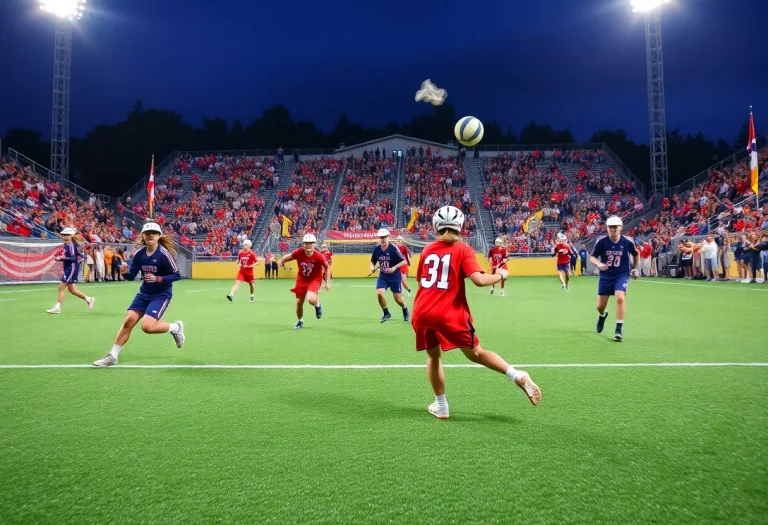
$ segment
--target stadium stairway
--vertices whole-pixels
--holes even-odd
[[[496,235],[494,223],[492,215],[489,210],[482,205],[482,197],[485,187],[480,160],[476,159],[468,158],[464,160],[467,176],[467,185],[472,199],[478,212],[478,221],[484,237],[491,245]]]
[[[276,167],[276,173],[279,178],[279,182],[277,186],[263,193],[262,197],[264,200],[264,210],[258,219],[253,231],[251,238],[256,246],[262,246],[267,235],[268,226],[274,216],[274,207],[278,192],[287,190],[291,182],[295,164],[292,158],[286,157],[284,163]]]
[[[405,163],[403,158],[400,158],[398,164],[398,169],[396,182],[395,203],[394,212],[395,218],[394,228],[405,228],[408,224],[408,220],[403,212],[405,205],[405,174],[404,167]]]
[[[344,169],[335,187],[332,200],[326,213],[325,220],[325,229],[331,229],[331,227],[334,223],[338,215],[338,201],[342,185],[346,177],[347,170]]]

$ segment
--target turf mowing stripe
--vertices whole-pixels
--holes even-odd
[[[727,286],[727,287],[715,285],[688,283],[667,282],[654,280],[652,281],[644,280],[640,280],[636,282],[645,283],[671,285],[685,286],[698,287],[715,288],[723,290],[730,290],[764,292],[768,292],[768,286],[762,289],[753,287],[747,287],[743,288],[739,287],[733,287]]]
[[[268,364],[264,365],[223,365],[211,364],[195,365],[177,364],[155,365],[118,365],[117,368],[140,369],[424,369],[427,365],[415,364],[400,364],[388,365],[384,364],[356,365],[315,365],[311,364],[295,365]],[[521,368],[625,368],[648,367],[768,367],[768,362],[693,362],[689,363],[575,363],[553,364],[515,364],[514,366]],[[57,369],[94,368],[89,364],[43,364],[37,365],[12,364],[8,365],[0,365],[0,369]],[[446,368],[483,368],[483,365],[469,364],[442,364]]]
[[[215,288],[211,289],[201,289],[189,290],[185,290],[186,293],[192,293],[207,292],[220,291],[227,290],[227,288]]]
[[[10,298],[12,299],[0,299],[0,302],[4,302],[13,301],[17,300],[14,298]]]

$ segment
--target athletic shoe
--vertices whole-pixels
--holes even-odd
[[[533,381],[527,372],[522,372],[515,382],[525,393],[530,401],[534,406],[538,406],[541,401],[541,392],[538,386]]]
[[[407,296],[410,297],[411,297],[411,290],[409,289],[407,289]]]
[[[602,333],[602,332],[604,328],[605,322],[607,318],[607,314],[604,316],[599,316],[596,328],[597,333]]]
[[[320,303],[317,307],[315,307],[316,314],[316,318],[319,319],[321,318],[323,313],[322,306]]]
[[[179,324],[179,330],[175,333],[171,333],[172,336],[176,343],[177,348],[182,348],[185,342],[184,327],[183,322],[179,320],[175,322]]]
[[[107,353],[102,359],[97,360],[92,363],[94,367],[106,367],[116,365],[118,362],[118,358],[114,356],[110,353]]]
[[[226,296],[229,301],[232,302],[233,300],[233,298],[231,294],[229,294]]]
[[[622,329],[621,327],[617,327],[614,335],[615,340],[621,342],[623,339]]]
[[[303,321],[298,321],[294,328],[294,330],[298,330],[302,328],[303,328]]]
[[[503,297],[505,296],[505,292],[503,288],[500,293],[500,296]]]
[[[86,302],[88,306],[89,311],[91,311],[93,307],[95,300],[95,298],[89,298],[89,300],[86,300]]]
[[[429,413],[439,419],[449,419],[449,412],[448,408],[443,409],[439,409],[436,402],[434,402],[428,406]]]
[[[493,295],[494,293],[494,287],[492,287],[491,286],[490,295]]]
[[[59,314],[61,313],[61,309],[58,307],[52,307],[54,308],[47,309],[46,312],[50,314]]]
[[[252,295],[250,298],[250,302],[253,303],[255,303],[255,299]]]
[[[391,314],[388,313],[383,315],[380,321],[380,323],[383,323],[387,321],[392,317]]]
[[[566,288],[566,287],[563,283],[561,286],[562,291],[563,290],[567,289]]]
[[[407,308],[407,306],[403,311],[403,320],[406,322],[408,322],[410,318],[409,312]]]

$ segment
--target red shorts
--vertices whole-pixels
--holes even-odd
[[[319,292],[321,281],[305,282],[299,282],[297,281],[294,287],[290,291],[294,293],[297,298],[301,299],[305,297],[308,292],[312,292],[318,295]]]
[[[401,266],[399,269],[401,273],[407,275],[409,270],[409,266]]]
[[[444,351],[452,350],[456,348],[467,349],[471,349],[479,346],[479,340],[475,333],[474,329],[470,323],[470,329],[459,331],[447,331],[439,329],[414,327],[416,335],[416,350],[421,351],[438,346]]]
[[[506,263],[494,268],[492,265],[491,275],[495,274],[497,269],[503,269],[508,270]]]
[[[250,284],[253,283],[254,279],[254,275],[252,272],[246,273],[241,270],[240,270],[235,280],[245,282]]]

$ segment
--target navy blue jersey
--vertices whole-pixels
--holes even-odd
[[[65,243],[63,246],[63,255],[61,259],[63,263],[63,274],[69,278],[76,277],[79,273],[79,267],[83,260],[83,258],[77,246],[74,242],[70,241]]]
[[[380,245],[379,245],[374,248],[371,258],[371,263],[379,265],[380,273],[381,276],[386,278],[390,277],[394,278],[401,279],[399,272],[397,272],[390,274],[384,273],[383,270],[392,267],[405,260],[404,256],[396,246],[390,243],[385,251]]]
[[[591,254],[608,267],[607,270],[599,272],[601,276],[615,276],[628,275],[632,269],[631,256],[636,256],[638,253],[633,242],[626,237],[621,235],[617,242],[613,243],[608,236],[604,236],[598,239]]]
[[[162,246],[159,246],[151,255],[147,255],[147,248],[143,247],[137,252],[131,262],[130,269],[125,276],[127,280],[134,280],[139,272],[143,274],[151,273],[158,277],[158,282],[151,283],[143,282],[139,292],[148,296],[172,296],[172,283],[181,278],[178,266],[172,254]]]

